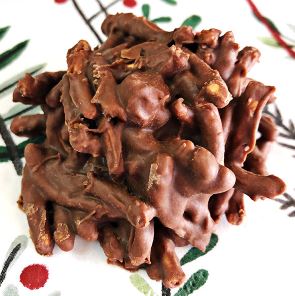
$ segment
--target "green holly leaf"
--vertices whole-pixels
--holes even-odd
[[[277,32],[277,33],[281,35],[281,33],[278,28],[272,20],[266,17],[264,17],[272,29]]]
[[[0,163],[10,161],[9,154],[8,156],[7,148],[3,146],[0,146]]]
[[[3,292],[3,296],[19,296],[18,289],[17,287],[11,284],[10,284],[6,286]]]
[[[0,41],[2,39],[10,28],[10,26],[8,26],[0,28]]]
[[[17,152],[19,157],[22,158],[24,155],[24,150],[27,144],[32,143],[34,143],[39,144],[44,142],[45,138],[44,136],[40,136],[35,138],[30,138],[24,141],[17,145]],[[6,162],[10,160],[9,157],[8,150],[7,152],[7,147],[3,146],[0,146],[0,162]]]
[[[192,275],[183,286],[184,287],[180,288],[174,296],[186,296],[191,294],[196,290],[203,286],[206,282],[208,278],[209,274],[207,270],[201,269]]]
[[[160,18],[156,18],[150,21],[154,22],[152,23],[158,23],[171,22],[172,19],[169,17],[158,17]]]
[[[173,5],[177,5],[177,4],[176,0],[161,0],[169,4]]]
[[[190,26],[194,29],[201,21],[201,17],[197,15],[193,15],[189,17],[182,23],[181,27],[182,26]]]
[[[21,54],[26,47],[29,41],[30,40],[26,40],[24,41],[19,43],[10,49],[0,54],[0,70],[11,63],[12,62]]]
[[[7,259],[12,252],[14,254],[13,258],[10,258],[9,269],[14,264],[26,248],[28,244],[28,237],[24,235],[19,235],[21,236],[17,236],[11,244],[6,254],[6,257]]]
[[[259,40],[265,44],[270,46],[278,48],[282,46],[273,38],[271,37],[258,37]],[[289,42],[288,46],[291,48],[294,48],[295,46],[295,44],[290,44]],[[287,38],[286,36],[285,38]]]
[[[150,5],[148,4],[143,4],[142,6],[142,10],[143,16],[147,19],[149,19],[150,11]]]
[[[145,280],[142,276],[139,275],[139,273],[135,273],[131,275],[129,277],[132,284],[137,290],[146,296],[156,296],[156,295],[150,286]]]
[[[194,247],[189,250],[182,258],[180,261],[180,265],[184,265],[206,254],[213,249],[216,245],[218,241],[218,237],[216,234],[212,234],[211,237],[210,241],[206,248],[205,252],[203,252],[198,249]]]
[[[1,82],[0,89],[0,94],[4,92],[12,87],[16,85],[19,80],[24,77],[25,74],[28,73],[32,75],[38,72],[47,65],[45,64],[47,63],[43,63],[27,69],[26,70],[21,72],[9,79],[2,83]]]
[[[258,37],[259,40],[265,44],[273,47],[279,48],[280,46],[280,45],[274,38],[270,37]]]
[[[41,112],[41,107],[39,106],[33,105],[29,106],[29,107],[23,104],[15,104],[3,117],[4,121],[8,121],[12,119],[17,116],[19,116],[23,114],[29,115],[31,114],[35,114],[39,113],[40,110]]]
[[[281,33],[273,21],[267,17],[263,16],[263,17],[267,22],[271,28],[271,29],[275,31],[279,34],[281,35]],[[258,20],[258,21],[262,22],[261,21],[254,13],[254,15]]]
[[[23,157],[24,148],[30,143],[40,144],[44,142],[45,138],[45,136],[38,136],[40,137],[30,138],[24,141],[17,145],[18,151],[19,151],[21,156]]]

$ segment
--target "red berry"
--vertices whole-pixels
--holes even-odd
[[[123,4],[126,6],[131,8],[136,6],[137,4],[138,3],[134,0],[123,0]]]
[[[48,279],[48,272],[47,268],[43,265],[39,264],[34,264],[28,266],[24,268],[20,276],[20,282],[27,288],[31,290],[38,289],[44,286],[46,283]]]

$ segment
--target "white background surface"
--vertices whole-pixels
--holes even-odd
[[[243,225],[239,227],[228,225],[224,220],[218,229],[219,243],[213,251],[190,264],[186,265],[184,269],[188,276],[201,268],[209,270],[209,278],[207,283],[193,295],[207,296],[215,295],[240,296],[259,295],[278,296],[276,295],[290,296],[295,295],[294,279],[295,267],[295,218],[287,217],[287,212],[279,209],[279,203],[272,201],[260,201],[255,203],[247,199],[247,216]],[[8,273],[7,277],[0,291],[8,284],[17,285],[20,296],[31,295],[46,295],[59,290],[63,296],[82,295],[141,295],[130,283],[128,272],[105,263],[105,256],[97,243],[87,243],[77,238],[75,249],[69,253],[65,253],[56,248],[52,257],[44,257],[37,255],[30,241],[28,247]],[[294,94],[295,80],[295,60],[288,57],[285,51],[262,44],[259,40],[258,36],[269,36],[268,31],[253,17],[245,0],[178,0],[178,6],[169,6],[160,0],[140,1],[135,9],[128,9],[121,4],[115,5],[109,12],[128,11],[141,15],[140,7],[142,3],[149,3],[151,7],[151,18],[162,16],[171,16],[174,22],[161,26],[170,30],[181,24],[183,20],[192,14],[199,14],[203,19],[198,29],[215,27],[224,31],[232,30],[241,46],[250,45],[258,47],[262,54],[260,62],[249,75],[268,84],[274,84],[277,88],[278,104],[282,111],[285,119],[295,119],[295,98]],[[55,4],[53,0],[0,0],[0,28],[10,24],[11,28],[0,44],[0,53],[24,39],[31,39],[29,45],[20,58],[4,70],[0,71],[0,83],[22,70],[43,62],[47,63],[47,70],[65,69],[65,57],[67,49],[72,46],[80,39],[86,39],[95,47],[95,39],[73,7],[71,1],[62,5]],[[0,164],[0,266],[4,260],[8,247],[16,236],[24,234],[28,235],[28,228],[25,216],[18,210],[16,203],[20,190],[20,178],[16,176],[11,163]],[[263,13],[272,19],[287,34],[295,39],[295,33],[288,30],[286,24],[291,23],[295,24],[295,1],[284,0],[278,1],[256,0],[257,5]],[[286,180],[289,194],[295,196],[294,183],[295,162],[289,149],[275,146],[269,161],[269,170]],[[39,290],[31,291],[23,287],[19,282],[19,275],[24,267],[34,263],[44,263],[49,269],[49,279],[45,287]],[[0,99],[0,111],[2,115],[12,107],[10,96]],[[156,293],[160,295],[161,285],[146,277],[147,281],[153,286]],[[90,16],[94,1],[80,0],[84,7],[88,6]],[[95,26],[99,26],[103,18],[102,13]],[[181,255],[186,250],[180,250]]]

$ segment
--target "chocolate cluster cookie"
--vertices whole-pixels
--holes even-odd
[[[118,264],[132,271],[144,266],[152,279],[163,280],[165,287],[173,287],[181,284],[185,277],[175,252],[175,247],[190,244],[204,251],[216,225],[224,213],[230,223],[239,224],[245,215],[244,194],[255,200],[259,198],[273,198],[285,190],[285,183],[276,176],[268,175],[265,166],[266,155],[276,136],[276,126],[270,117],[261,114],[265,105],[273,102],[275,88],[246,77],[248,72],[259,58],[259,51],[251,46],[240,50],[231,32],[222,35],[219,30],[214,29],[193,33],[191,27],[182,27],[170,32],[164,31],[146,19],[129,14],[109,15],[102,25],[102,31],[109,37],[102,45],[93,49],[83,39],[67,52],[67,72],[46,72],[34,77],[27,75],[19,82],[13,97],[14,101],[41,106],[43,114],[22,116],[14,119],[10,128],[16,135],[30,137],[44,135],[45,141],[41,144],[28,144],[25,150],[26,165],[24,169],[21,195],[19,203],[27,216],[32,238],[38,252],[44,255],[51,255],[55,243],[63,250],[68,251],[73,248],[76,234],[87,240],[99,240],[109,262]]]

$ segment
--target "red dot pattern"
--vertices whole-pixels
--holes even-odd
[[[123,0],[123,4],[128,7],[132,8],[136,6],[137,4],[138,3],[134,0]]]
[[[48,279],[48,272],[47,268],[43,265],[39,264],[34,264],[26,267],[25,267],[21,273],[20,278],[20,282],[27,288],[31,290],[33,290],[41,288],[45,285]]]
[[[53,0],[56,2],[54,3],[61,4],[67,2],[67,0]]]

